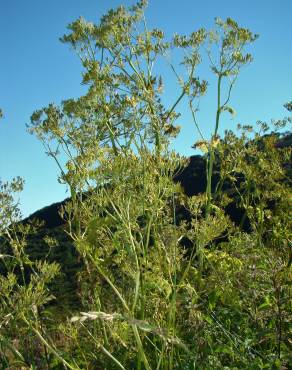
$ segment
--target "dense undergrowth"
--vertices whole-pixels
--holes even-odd
[[[97,26],[80,19],[69,25],[70,33],[62,38],[77,51],[85,70],[82,81],[89,85],[88,94],[78,99],[65,101],[58,107],[51,105],[33,114],[30,129],[42,141],[60,169],[60,182],[66,183],[72,195],[61,207],[60,216],[64,221],[52,228],[29,221],[19,222],[19,212],[13,194],[22,190],[22,182],[19,178],[10,183],[1,183],[0,204],[1,267],[0,288],[0,352],[2,368],[67,369],[288,369],[291,364],[291,339],[289,329],[291,318],[291,156],[291,135],[269,133],[267,125],[260,122],[259,134],[249,126],[241,127],[236,135],[229,130],[221,139],[218,135],[221,113],[234,111],[228,104],[231,92],[240,68],[251,60],[250,54],[245,54],[244,48],[257,37],[230,19],[216,21],[216,31],[208,32],[202,29],[189,36],[175,36],[171,42],[165,42],[161,30],[148,30],[143,14],[144,2],[140,2],[129,11],[122,8],[111,10]],[[186,172],[187,160],[169,148],[170,138],[178,134],[176,109],[183,98],[187,101],[197,127],[195,100],[206,92],[207,84],[196,77],[196,67],[201,61],[201,49],[206,50],[218,83],[218,98],[213,137],[208,141],[203,138],[195,145],[206,153],[196,161],[201,170],[200,176],[194,169],[194,184]],[[178,79],[180,90],[176,101],[167,109],[161,102],[163,79],[153,73],[154,62],[176,47],[185,51],[183,63],[187,77],[183,80],[173,64],[169,63]],[[283,128],[291,119],[276,121],[276,128]],[[219,47],[219,59],[214,56],[214,47]]]

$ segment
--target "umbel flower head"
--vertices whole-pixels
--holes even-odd
[[[204,153],[208,153],[211,149],[215,149],[218,145],[220,141],[218,134],[211,139],[211,141],[203,140],[198,141],[194,144],[192,146],[193,149],[198,149],[202,151]]]

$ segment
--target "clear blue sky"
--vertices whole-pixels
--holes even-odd
[[[25,216],[42,207],[63,199],[66,195],[66,188],[57,182],[58,171],[52,160],[46,156],[42,147],[35,137],[28,134],[25,127],[33,111],[46,105],[51,102],[59,103],[64,99],[81,95],[85,88],[80,85],[80,67],[79,60],[69,48],[59,42],[58,38],[66,32],[66,25],[81,15],[91,21],[95,21],[110,8],[123,4],[132,6],[133,0],[1,0],[0,5],[0,104],[5,116],[0,122],[0,176],[4,181],[18,175],[24,178],[26,183],[21,199],[21,210]],[[237,113],[236,118],[232,119],[226,115],[222,123],[224,128],[230,128],[238,123],[255,123],[257,119],[266,120],[283,117],[286,113],[283,104],[292,99],[292,29],[291,24],[292,0],[247,0],[243,1],[229,0],[150,0],[146,14],[149,26],[163,29],[169,37],[176,32],[187,34],[201,27],[210,28],[216,15],[224,19],[229,16],[261,36],[251,49],[255,61],[243,70],[238,80],[231,103]],[[187,156],[193,153],[190,147],[198,138],[193,125],[186,119],[182,132],[175,145],[176,149]],[[207,135],[212,125],[214,108],[214,92],[211,80],[209,97],[204,100],[201,106],[200,121]]]

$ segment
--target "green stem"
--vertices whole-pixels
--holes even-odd
[[[131,325],[134,335],[139,352],[139,354],[141,357],[142,361],[144,364],[146,370],[151,370],[146,356],[143,347],[139,333],[136,325]],[[125,310],[129,313],[131,312],[125,300],[119,291],[108,277],[98,265],[96,265],[98,271],[103,277],[107,282],[113,290],[119,299],[123,306]],[[91,259],[94,264],[94,261],[92,257],[91,258]]]
[[[27,325],[28,325],[41,341],[48,349],[48,350],[56,356],[62,363],[65,367],[67,367],[72,370],[80,370],[80,368],[79,367],[75,367],[70,364],[60,356],[60,355],[46,340],[37,329],[34,328],[24,316],[23,319]]]
[[[136,341],[141,358],[144,364],[146,370],[151,370],[151,368],[145,354],[139,333],[136,325],[131,325],[133,330]]]
[[[210,144],[209,155],[209,161],[207,169],[207,185],[206,189],[207,197],[207,204],[206,208],[205,215],[207,218],[209,216],[212,197],[212,180],[213,168],[215,160],[215,155],[214,148],[212,145],[212,140]],[[216,120],[214,134],[212,139],[211,140],[217,136],[219,126],[221,109],[221,85],[222,75],[220,74],[218,78],[217,91],[217,105]]]
[[[182,99],[186,93],[186,89],[184,88],[182,92],[178,98],[170,109],[166,117],[166,121],[170,116],[171,114]]]

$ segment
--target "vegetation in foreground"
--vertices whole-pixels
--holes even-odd
[[[244,49],[257,37],[231,20],[217,20],[213,31],[201,29],[188,36],[177,35],[167,43],[161,30],[148,30],[143,11],[146,4],[143,0],[129,10],[122,7],[108,12],[96,26],[80,18],[69,26],[69,33],[61,39],[75,50],[84,67],[83,82],[89,86],[87,94],[76,100],[68,99],[59,106],[50,105],[34,113],[29,130],[39,138],[60,169],[60,182],[67,184],[72,197],[62,206],[61,215],[65,222],[51,233],[35,223],[18,222],[20,217],[14,195],[22,190],[23,182],[19,177],[10,183],[1,182],[0,203],[1,268],[0,287],[0,351],[2,368],[61,369],[288,369],[291,364],[291,339],[289,329],[291,318],[291,165],[291,135],[267,134],[269,129],[265,123],[259,121],[259,133],[249,126],[241,127],[237,135],[230,131],[220,138],[219,133],[221,115],[235,112],[228,104],[233,87],[241,67],[253,59]],[[175,120],[179,118],[178,107],[186,101],[201,139],[194,145],[205,153],[200,162],[204,167],[203,189],[186,194],[180,177],[187,161],[169,148],[170,140],[180,132]],[[208,91],[206,82],[197,77],[197,67],[202,61],[204,50],[217,80],[217,106],[212,138],[206,141],[197,120],[197,100]],[[155,63],[164,61],[177,78],[179,90],[176,100],[167,108],[163,103],[164,77],[155,74]],[[74,300],[68,298],[62,273],[69,277],[72,273]],[[170,58],[170,51],[183,58],[182,63],[175,67]],[[288,118],[274,123],[279,130],[292,121]],[[291,103],[285,106],[291,112]],[[37,242],[44,248],[36,248]]]

